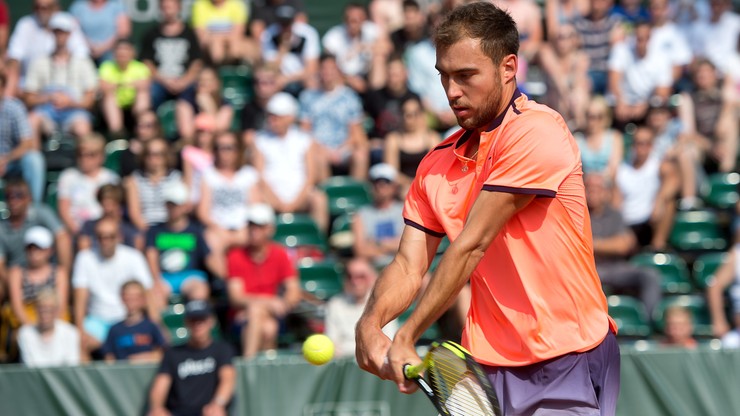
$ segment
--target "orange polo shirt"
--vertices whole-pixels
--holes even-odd
[[[610,328],[616,333],[616,326],[607,313],[607,303],[595,268],[589,215],[586,204],[579,150],[562,117],[552,109],[529,100],[517,90],[505,112],[490,124],[481,135],[477,161],[462,156],[472,132],[459,131],[431,151],[421,163],[406,199],[404,217],[407,224],[435,236],[447,235],[452,242],[461,232],[470,209],[480,192],[503,192],[537,195],[533,201],[509,220],[493,241],[471,276],[472,299],[462,339],[463,344],[479,362],[490,365],[519,366],[531,364],[569,353],[589,350],[601,342]]]

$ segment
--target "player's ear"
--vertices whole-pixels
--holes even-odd
[[[514,79],[517,73],[518,69],[518,56],[515,54],[509,54],[504,57],[501,62],[500,68],[502,78],[502,82],[505,84],[509,82]]]

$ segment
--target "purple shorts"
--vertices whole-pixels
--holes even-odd
[[[615,334],[610,331],[599,345],[588,351],[580,353],[571,353],[542,362],[522,367],[502,367],[482,366],[487,373],[498,396],[502,412],[504,416],[555,415],[611,416],[615,414],[620,382],[620,354]]]

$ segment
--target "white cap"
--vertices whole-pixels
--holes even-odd
[[[75,22],[73,17],[69,13],[63,12],[56,12],[51,18],[48,25],[51,30],[59,30],[67,32],[72,32],[75,26]]]
[[[42,249],[47,249],[53,246],[53,236],[50,230],[44,227],[40,226],[32,226],[25,232],[23,241],[25,246],[34,245]]]
[[[261,203],[252,204],[252,205],[248,207],[247,212],[247,221],[259,225],[269,225],[275,223],[275,214],[273,210],[269,205]]]
[[[297,116],[298,112],[298,102],[291,94],[284,92],[278,92],[270,98],[266,106],[267,113],[282,116]]]
[[[182,181],[178,181],[166,187],[163,191],[163,198],[165,202],[169,202],[173,203],[177,205],[181,205],[187,202],[189,197],[189,192],[187,187]]]
[[[380,163],[371,167],[369,171],[369,176],[371,181],[375,181],[380,179],[384,179],[393,182],[395,181],[397,176],[397,172],[395,168],[389,164],[385,163]]]

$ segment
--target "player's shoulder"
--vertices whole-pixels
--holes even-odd
[[[507,127],[519,129],[524,128],[528,130],[540,131],[545,130],[553,132],[558,131],[566,132],[569,131],[566,123],[562,116],[555,110],[546,105],[536,102],[525,97],[522,99],[517,99],[513,106],[514,115]]]
[[[455,145],[464,135],[472,133],[462,128],[451,134],[440,143],[430,150],[421,161],[417,170],[417,173],[425,173],[435,166],[441,161],[454,156],[454,151]]]

